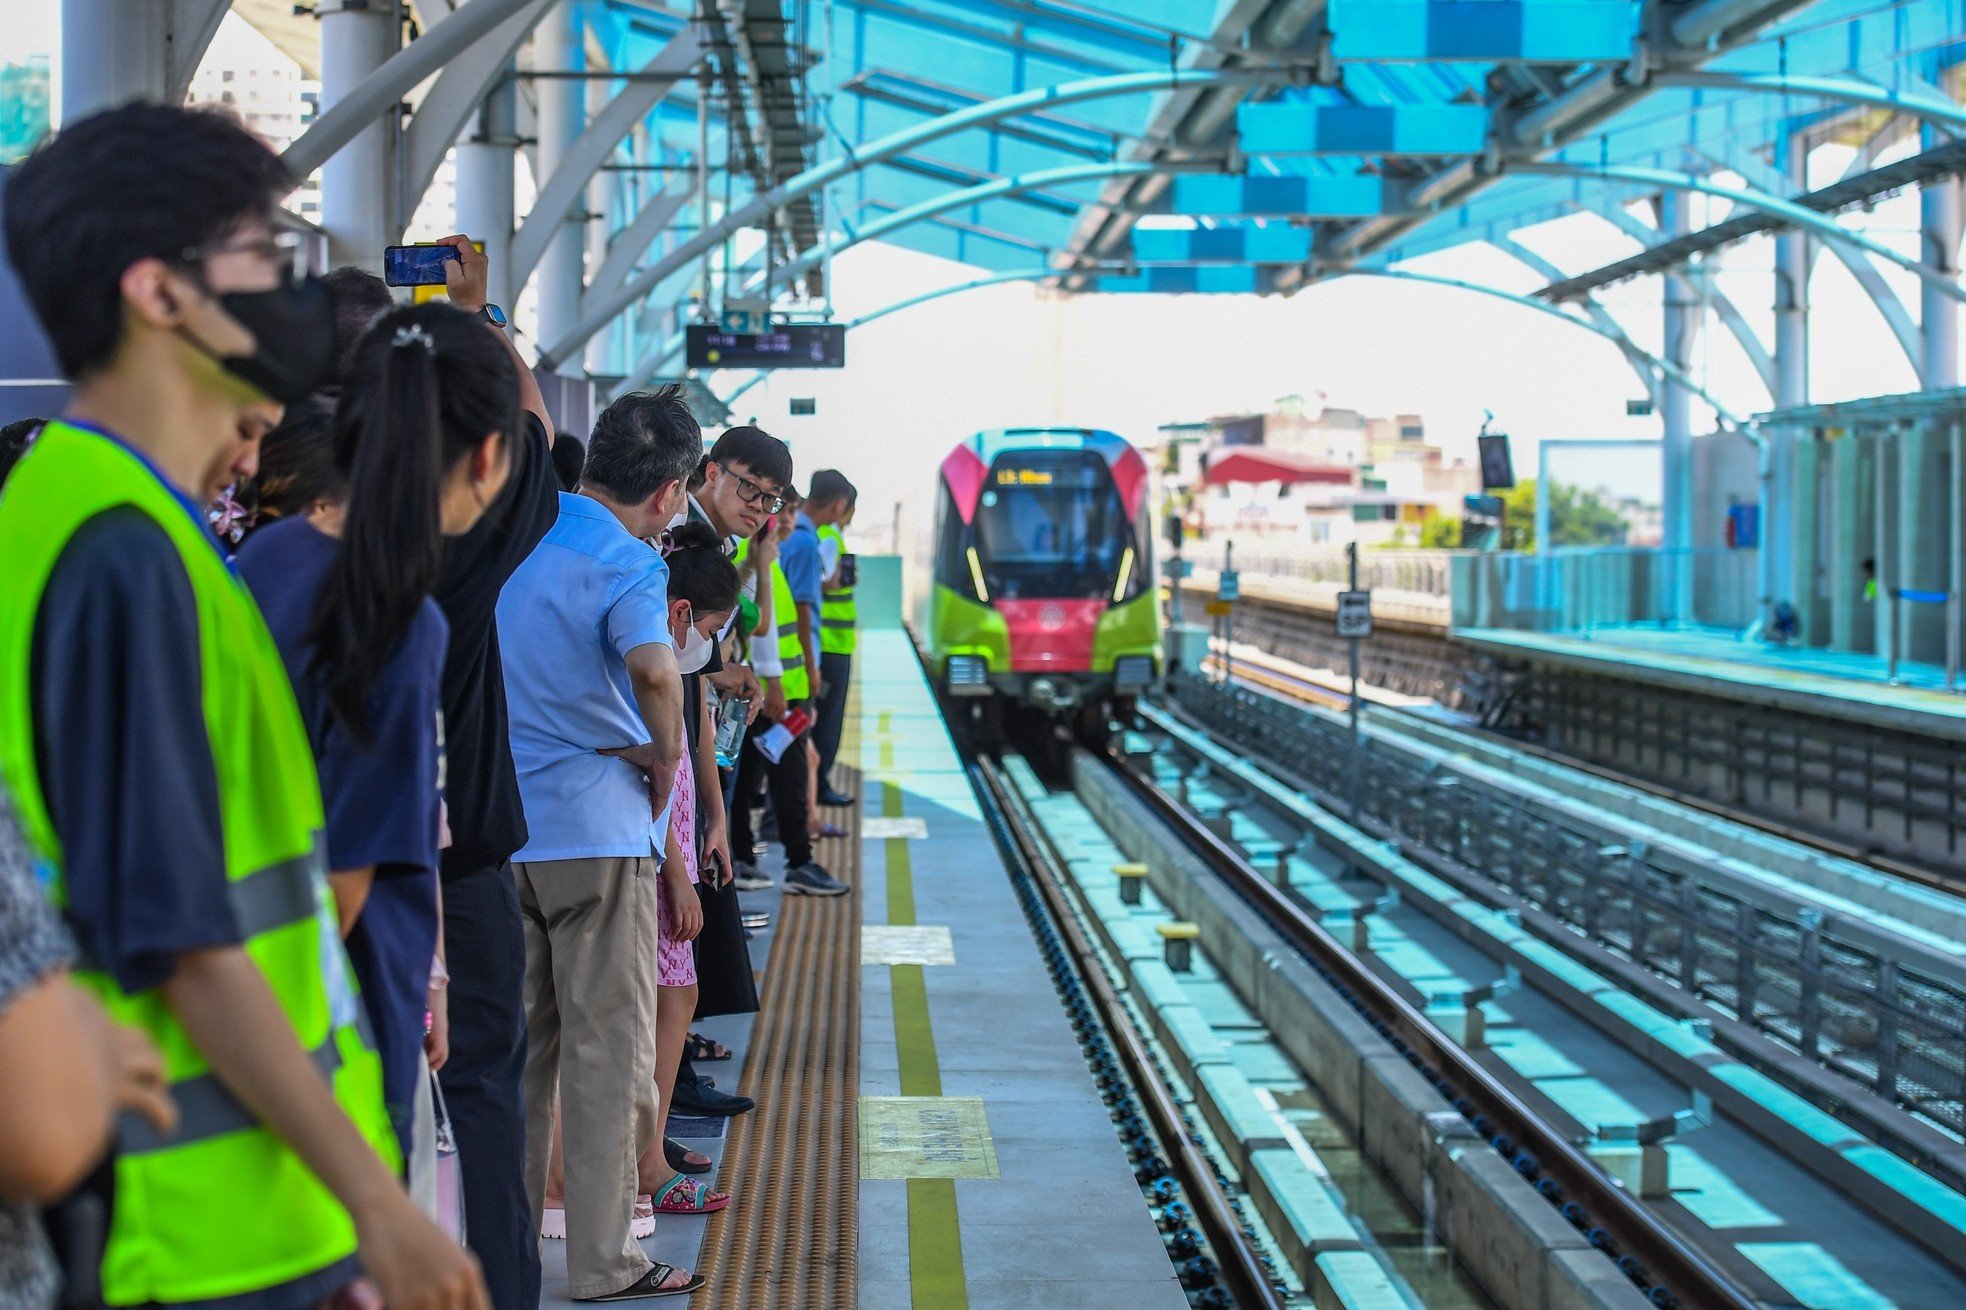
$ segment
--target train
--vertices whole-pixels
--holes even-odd
[[[1103,736],[1114,716],[1129,713],[1133,697],[1157,680],[1164,657],[1147,463],[1132,444],[1109,430],[1049,427],[1000,429],[977,433],[954,448],[940,465],[925,639],[925,658],[939,693],[984,738],[1000,733],[1005,712],[1014,707],[1063,720],[1081,736]]]

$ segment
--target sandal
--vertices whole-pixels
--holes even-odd
[[[709,1157],[688,1148],[676,1141],[665,1137],[663,1145],[666,1163],[679,1174],[694,1175],[708,1174],[715,1166]]]
[[[831,822],[825,822],[809,834],[812,840],[842,838],[848,835],[846,830]]]
[[[679,1214],[708,1214],[723,1210],[731,1204],[732,1198],[729,1194],[714,1193],[696,1179],[679,1174],[653,1197],[653,1208],[656,1213]]]
[[[671,1265],[655,1262],[651,1269],[634,1283],[620,1291],[600,1296],[573,1299],[586,1302],[606,1302],[688,1295],[707,1286],[707,1278],[697,1274],[685,1274],[685,1282],[672,1286],[666,1285],[672,1276],[684,1272]]]
[[[557,1206],[547,1205],[543,1211],[540,1235],[543,1239],[563,1241],[567,1238],[565,1204]]]
[[[731,1048],[697,1033],[691,1032],[686,1039],[685,1057],[693,1062],[701,1061],[708,1062],[729,1060],[732,1056]]]

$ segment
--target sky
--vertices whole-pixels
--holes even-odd
[[[1264,409],[1291,393],[1372,414],[1419,413],[1449,457],[1471,459],[1485,410],[1514,438],[1518,476],[1534,476],[1537,443],[1556,440],[1657,439],[1659,419],[1626,417],[1626,402],[1646,393],[1611,343],[1547,315],[1467,291],[1362,278],[1319,283],[1291,296],[1065,296],[1017,284],[974,290],[898,313],[850,334],[845,371],[782,373],[742,396],[735,410],[791,442],[801,471],[838,466],[862,488],[861,524],[927,510],[940,458],[965,436],[990,427],[1047,424],[1094,426],[1149,441],[1161,424]],[[1812,280],[1812,399],[1823,401],[1912,390],[1917,379],[1880,316],[1840,262],[1823,256]],[[832,265],[836,313],[848,321],[909,296],[971,280],[979,270],[890,246],[869,245],[848,251]],[[1602,219],[1575,216],[1520,232],[1521,242],[1571,272],[1593,268],[1638,249]],[[1733,339],[1711,319],[1695,350],[1692,373],[1737,413],[1768,409],[1770,397]],[[1714,279],[1765,341],[1772,340],[1772,242],[1757,238],[1728,249]],[[1556,464],[1566,479],[1651,498],[1659,483],[1656,452],[1567,453]],[[1413,261],[1406,267],[1528,293],[1543,280],[1508,256],[1485,246],[1466,246]],[[59,0],[1,0],[0,63],[57,50]],[[1663,284],[1651,277],[1609,288],[1599,297],[1646,350],[1661,348]],[[1918,201],[1905,194],[1838,220],[1908,254],[1917,254]],[[1812,186],[1840,176],[1851,152],[1829,145],[1811,156]],[[1881,275],[1917,316],[1919,291],[1912,276],[1886,264]],[[1695,227],[1724,218],[1725,202],[1693,197]],[[712,375],[712,389],[728,394],[748,375]],[[794,397],[817,401],[812,418],[788,414]],[[1714,412],[1695,400],[1695,428],[1710,431]],[[1909,139],[1878,162],[1917,148]]]

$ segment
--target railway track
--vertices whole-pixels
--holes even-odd
[[[1607,1256],[1653,1305],[1711,1310],[1754,1310],[1760,1303],[1725,1274],[1696,1247],[1679,1237],[1501,1080],[1443,1032],[1399,992],[1338,941],[1308,909],[1175,798],[1112,751],[1104,763],[1215,874],[1283,936],[1337,992],[1438,1093],[1443,1106],[1459,1114],[1560,1216]]]
[[[1692,810],[1747,827],[1843,859],[1850,860],[1954,896],[1966,897],[1966,876],[1945,867],[1908,860],[1724,804],[1644,778],[1586,761],[1471,724],[1457,724],[1455,730],[1540,760],[1574,770]],[[1240,653],[1231,656],[1231,670],[1236,679],[1302,701],[1342,712],[1348,707],[1348,694],[1270,661]],[[1397,704],[1373,703],[1375,714],[1412,716],[1412,709]],[[1211,657],[1207,666],[1220,673],[1220,657]]]
[[[1208,1297],[1206,1285],[1219,1273],[1223,1289],[1240,1310],[1285,1310],[1286,1298],[1218,1173],[1218,1165],[1204,1153],[1182,1107],[1180,1096],[1103,970],[1065,894],[1068,875],[1040,834],[1041,827],[993,757],[976,755],[969,762],[971,783],[1047,960],[1108,1103],[1136,1162],[1136,1177],[1151,1188],[1163,1169],[1175,1182],[1215,1259],[1212,1266],[1194,1264],[1200,1251],[1187,1251],[1183,1281],[1199,1291],[1198,1306],[1223,1303]],[[1160,1153],[1149,1154],[1139,1130],[1129,1134],[1124,1125],[1137,1118],[1136,1105],[1145,1115]],[[1185,1253],[1176,1237],[1170,1252],[1180,1259]],[[1166,1200],[1173,1204],[1174,1188],[1161,1187]]]

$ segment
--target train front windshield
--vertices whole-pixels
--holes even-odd
[[[1106,461],[1090,451],[1039,451],[1012,452],[1000,457],[989,473],[974,520],[982,567],[993,594],[1007,598],[1110,599],[1122,558],[1134,535]]]

